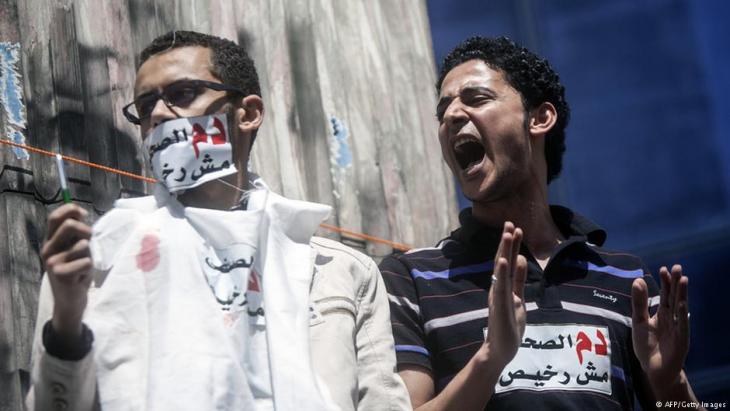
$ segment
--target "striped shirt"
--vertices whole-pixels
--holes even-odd
[[[599,226],[563,207],[551,206],[552,218],[566,239],[553,252],[544,271],[523,243],[520,253],[528,259],[528,271],[525,292],[527,327],[518,353],[502,373],[488,405],[488,409],[510,409],[613,410],[634,408],[634,389],[632,378],[642,371],[633,351],[631,336],[631,287],[635,278],[644,278],[649,288],[651,315],[655,312],[659,301],[657,285],[639,258],[629,254],[609,251],[601,247],[607,235]],[[388,289],[398,364],[422,366],[433,374],[437,394],[441,391],[479,349],[488,330],[487,296],[501,231],[482,226],[466,208],[460,215],[461,227],[433,248],[418,249],[388,257],[379,265]]]

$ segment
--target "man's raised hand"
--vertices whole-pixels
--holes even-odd
[[[682,266],[674,265],[670,273],[666,267],[660,268],[661,288],[659,306],[656,315],[649,317],[647,286],[643,279],[635,279],[632,285],[632,335],[635,354],[648,378],[653,390],[658,397],[664,397],[663,391],[672,389],[681,380],[682,368],[688,352],[689,342],[688,279],[682,272]]]
[[[487,338],[485,342],[488,353],[488,358],[503,367],[507,365],[516,354],[521,343],[525,328],[526,314],[524,302],[524,287],[527,270],[527,261],[519,252],[523,234],[521,228],[515,228],[511,222],[506,222],[495,258],[492,282],[488,297],[489,313]]]
[[[54,297],[54,307],[52,323],[55,332],[68,343],[78,340],[81,336],[82,328],[81,321],[87,302],[87,294],[92,278],[92,262],[89,245],[89,240],[91,236],[91,228],[82,221],[88,214],[84,209],[74,204],[66,204],[53,211],[48,217],[47,236],[41,251],[41,256],[47,273]]]

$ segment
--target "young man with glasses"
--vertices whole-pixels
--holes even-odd
[[[51,213],[42,256],[47,272],[42,286],[34,354],[33,388],[28,399],[30,409],[116,410],[141,409],[272,409],[400,410],[409,408],[408,396],[396,370],[387,299],[378,269],[370,259],[338,243],[311,236],[330,207],[288,200],[269,192],[247,173],[250,150],[263,119],[264,108],[255,67],[243,48],[227,40],[198,33],[177,31],[161,36],[142,52],[134,90],[135,100],[122,109],[127,119],[140,126],[145,155],[157,180],[154,196],[121,201],[92,228],[83,222],[87,212],[75,205],[65,205]],[[99,276],[92,268],[106,270]]]

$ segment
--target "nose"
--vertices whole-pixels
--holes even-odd
[[[172,119],[177,118],[177,114],[166,104],[163,98],[159,98],[156,102],[151,113],[150,112],[149,121],[150,129],[154,129],[158,125],[164,122]]]
[[[460,102],[454,99],[447,108],[444,114],[443,120],[447,128],[450,135],[458,133],[469,121],[469,118],[467,114],[464,110]]]

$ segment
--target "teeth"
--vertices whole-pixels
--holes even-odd
[[[453,144],[453,148],[456,149],[462,145],[468,142],[474,142],[482,144],[480,142],[477,138],[469,135],[463,135],[465,136],[460,136],[456,138],[455,142]]]
[[[481,141],[474,136],[466,134],[455,136],[453,143],[453,153],[457,162],[461,169],[465,171],[480,163],[483,159],[486,153]]]

